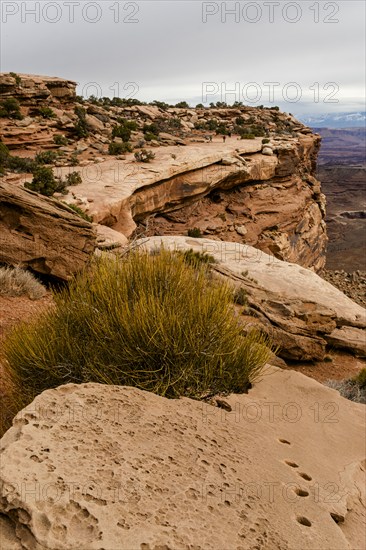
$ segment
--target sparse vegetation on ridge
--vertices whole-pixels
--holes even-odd
[[[163,250],[156,254],[130,252],[123,259],[100,258],[95,260],[91,268],[78,275],[68,288],[55,295],[55,306],[32,323],[18,325],[4,342],[5,355],[8,362],[8,373],[18,389],[19,409],[45,389],[69,382],[93,382],[133,386],[169,397],[189,396],[200,397],[203,393],[227,391],[244,392],[258,376],[271,354],[267,338],[252,330],[247,337],[243,335],[242,327],[233,310],[231,286],[213,278],[208,266],[200,261],[191,266],[183,255]]]

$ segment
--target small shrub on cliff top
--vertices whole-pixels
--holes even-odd
[[[135,154],[134,155],[137,162],[142,162],[147,163],[151,160],[155,158],[155,154],[151,151],[150,150],[142,149],[141,151],[135,152]]]
[[[91,382],[133,386],[168,397],[190,396],[199,397],[206,393],[227,391],[244,392],[261,372],[271,354],[266,337],[252,331],[246,337],[232,307],[232,287],[211,276],[207,265],[188,265],[183,256],[162,249],[155,255],[132,250],[123,258],[96,258],[89,268],[74,279],[67,290],[63,290],[54,296],[55,305],[31,323],[18,325],[4,342],[4,350],[8,365],[8,373],[19,391],[20,407],[44,390],[71,382],[76,383]]]
[[[202,233],[200,229],[196,227],[194,228],[190,228],[187,233],[189,237],[196,238],[200,238],[202,237]]]
[[[109,145],[108,151],[110,155],[118,155],[123,154],[128,152],[132,152],[132,145],[128,142],[119,143],[117,142],[111,142]]]
[[[79,207],[76,205],[63,202],[66,206],[75,212],[75,213],[86,221],[91,222],[89,223],[93,222],[93,218],[91,217],[86,213]]]
[[[47,196],[52,196],[56,192],[65,192],[66,183],[55,177],[51,168],[42,166],[38,166],[33,173],[33,178],[32,182],[27,182],[24,184],[26,188],[44,195]]]

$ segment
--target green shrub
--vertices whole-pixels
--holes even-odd
[[[159,132],[159,126],[155,123],[151,123],[153,124],[144,124],[143,129],[143,133],[146,134],[152,134],[158,136]]]
[[[0,117],[5,117],[10,118],[17,119],[21,120],[23,117],[21,114],[20,109],[20,105],[18,101],[14,98],[10,97],[11,98],[7,98],[1,102],[0,107]]]
[[[202,233],[200,229],[195,227],[196,228],[190,228],[187,233],[189,237],[197,238],[201,238],[202,237]]]
[[[56,192],[66,193],[65,192],[66,183],[55,177],[51,168],[43,166],[39,166],[34,170],[32,182],[26,182],[25,187],[33,191],[37,192],[46,196],[52,196]]]
[[[150,132],[146,132],[144,135],[146,141],[148,142],[154,140],[159,140],[159,139],[158,135],[156,135]]]
[[[88,125],[86,121],[86,109],[80,106],[76,106],[74,110],[74,111],[77,116],[77,120],[74,125],[74,130],[76,134],[79,138],[83,138],[88,136],[89,134],[89,129]]]
[[[182,102],[178,102],[175,106],[177,108],[184,108],[188,109],[189,108],[189,104],[185,101],[180,101]]]
[[[267,138],[263,138],[265,139],[262,139],[262,144],[268,144],[270,141],[271,140]]]
[[[217,263],[214,257],[206,252],[200,252],[189,249],[183,252],[181,250],[177,253],[181,254],[186,262],[191,265],[196,266],[200,264],[211,265]]]
[[[66,137],[65,136],[60,134],[56,134],[53,138],[55,144],[61,146],[66,146],[68,145],[68,141]]]
[[[130,143],[126,142],[122,143],[112,142],[109,145],[108,151],[110,155],[118,155],[123,154],[128,152],[132,152],[132,146]]]
[[[37,109],[38,115],[45,119],[51,119],[56,117],[56,115],[54,111],[49,107],[47,106],[42,106],[44,107],[40,107]]]
[[[196,109],[203,109],[205,108],[203,104],[201,103],[200,103],[196,105]]]
[[[31,173],[37,168],[38,164],[34,159],[30,158],[26,158],[15,156],[9,155],[7,163],[7,167],[12,171],[19,173]]]
[[[244,133],[240,135],[241,139],[255,139],[255,135],[250,133]]]
[[[71,166],[75,166],[79,165],[79,160],[76,152],[73,152],[70,157],[70,164]]]
[[[151,151],[150,150],[142,149],[141,151],[135,152],[135,154],[134,155],[137,162],[142,162],[147,163],[151,160],[155,158],[155,154]]]
[[[36,154],[35,161],[36,163],[41,164],[54,164],[57,160],[59,156],[58,152],[52,151],[43,151],[41,152]]]
[[[4,350],[8,365],[9,375],[19,390],[17,394],[22,406],[44,390],[61,384],[90,382],[133,386],[172,398],[181,396],[200,397],[205,393],[229,392],[244,392],[259,375],[271,354],[266,337],[252,331],[244,337],[242,327],[233,312],[231,287],[212,277],[204,265],[194,266],[188,265],[182,256],[163,250],[158,254],[131,252],[122,259],[105,257],[93,260],[91,268],[78,275],[67,288],[54,296],[55,305],[33,322],[18,325],[4,342]]]
[[[76,213],[79,216],[85,220],[89,222],[93,222],[93,218],[91,217],[86,213],[79,207],[76,205],[63,202],[63,203]]]
[[[366,367],[362,368],[358,375],[355,377],[355,381],[358,386],[362,389],[365,389],[366,387]]]
[[[65,184],[68,186],[72,186],[77,185],[82,183],[82,178],[79,172],[73,171],[66,176],[65,180]]]
[[[11,72],[8,74],[14,78],[16,82],[16,86],[19,87],[21,83],[21,77],[17,74],[15,72]]]
[[[247,294],[244,288],[243,287],[239,287],[235,289],[234,296],[234,303],[238,305],[244,306],[248,304],[247,298]]]
[[[129,142],[131,135],[132,131],[136,131],[138,128],[137,122],[133,121],[126,120],[119,118],[118,120],[119,124],[114,127],[112,131],[112,138],[120,137],[124,142]]]

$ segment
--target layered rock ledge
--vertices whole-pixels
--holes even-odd
[[[129,238],[136,229],[150,235],[187,234],[193,227],[212,239],[250,244],[285,261],[295,262],[318,271],[324,267],[326,246],[325,199],[314,173],[321,138],[289,114],[279,112],[277,108],[255,108],[244,106],[220,108],[193,108],[123,103],[123,101],[85,101],[76,96],[74,81],[52,77],[8,73],[0,75],[0,87],[2,99],[12,97],[19,101],[21,118],[0,117],[2,140],[11,153],[29,158],[40,152],[54,152],[55,173],[62,176],[76,170],[81,173],[83,184],[70,188],[66,201],[75,204],[94,217],[94,221],[117,230]],[[155,158],[148,164],[136,163],[133,152],[118,156],[109,155],[109,146],[122,144],[122,138],[114,136],[113,130],[126,121],[134,126],[129,138],[134,153],[144,147],[154,152]],[[31,180],[31,175],[6,174],[6,180],[22,185],[25,179]],[[228,133],[225,144],[220,131]]]
[[[12,265],[21,265],[30,268],[39,273],[66,280],[83,268],[93,253],[96,245],[96,235],[91,223],[87,222],[77,215],[66,205],[33,192],[4,182],[0,182],[0,262]]]
[[[366,357],[366,309],[354,302],[339,290],[310,270],[296,264],[282,261],[253,247],[237,243],[215,241],[207,239],[172,236],[145,238],[137,242],[141,247],[150,251],[162,246],[167,249],[182,251],[190,249],[198,252],[210,254],[216,261],[212,268],[237,288],[244,288],[249,305],[243,312],[243,319],[249,326],[258,325],[269,334],[279,348],[279,355],[285,358],[304,361],[324,359],[328,345],[350,351],[361,357]]]

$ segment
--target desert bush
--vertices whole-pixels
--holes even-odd
[[[358,382],[357,377],[353,379],[335,380],[327,380],[324,384],[329,387],[338,391],[341,396],[352,401],[360,403],[366,404],[366,385],[362,385]]]
[[[366,390],[366,367],[362,368],[358,375],[354,378],[354,380],[359,387]]]
[[[262,139],[262,144],[268,144],[270,141],[271,140],[267,138],[263,138],[265,139]]]
[[[155,106],[156,106],[164,111],[165,111],[171,107],[173,106],[167,103],[162,101],[154,100],[154,101],[149,104]]]
[[[19,102],[14,98],[10,97],[2,101],[0,105],[0,117],[6,117],[16,119],[22,119],[23,117],[21,114],[20,110],[20,106]]]
[[[239,287],[235,289],[233,299],[234,303],[238,305],[244,306],[248,304],[247,298],[247,294],[244,288],[243,287]]]
[[[44,195],[47,196],[52,196],[56,192],[66,193],[65,192],[66,183],[55,177],[51,168],[43,166],[38,166],[33,173],[33,178],[32,182],[27,182],[24,184],[26,188]]]
[[[82,183],[82,178],[79,172],[74,171],[70,173],[65,177],[65,184],[68,186],[72,186],[77,185]]]
[[[27,295],[30,299],[35,300],[39,299],[45,295],[46,291],[42,284],[38,282],[36,278],[29,272],[17,267],[13,268],[5,267],[0,267],[0,295],[13,297],[18,296]]]
[[[36,169],[38,165],[35,159],[15,156],[9,155],[7,162],[7,168],[11,171],[19,173],[32,173]]]
[[[180,101],[182,102],[178,102],[175,106],[177,108],[184,108],[188,109],[189,108],[189,104],[185,101]]]
[[[55,144],[60,146],[64,146],[68,145],[68,141],[66,137],[65,136],[60,134],[56,134],[53,138]]]
[[[38,115],[45,119],[51,119],[56,117],[56,115],[55,113],[50,107],[46,106],[41,106],[43,107],[39,107],[37,110]]]
[[[122,119],[120,117],[118,120],[119,124],[114,127],[112,131],[112,138],[120,137],[124,142],[129,142],[131,135],[132,131],[136,131],[138,129],[138,125],[135,121]]]
[[[178,250],[178,254],[182,254],[184,260],[189,264],[195,266],[200,265],[198,264],[211,265],[217,263],[214,257],[206,252],[200,252],[189,249],[183,252]]]
[[[16,86],[19,87],[21,83],[21,78],[18,74],[14,72],[13,72],[8,73],[14,78],[16,82]]]
[[[151,151],[150,150],[142,149],[141,151],[135,152],[135,154],[134,155],[137,162],[142,162],[147,163],[151,160],[155,158],[155,154]]]
[[[243,133],[240,135],[241,139],[255,139],[255,135],[251,133]]]
[[[76,205],[63,202],[63,203],[76,213],[78,215],[85,220],[89,222],[93,222],[93,218],[86,213],[79,207]]]
[[[86,121],[86,112],[85,108],[80,106],[76,106],[74,110],[74,111],[77,116],[77,120],[74,125],[74,130],[76,134],[79,138],[83,138],[88,136],[89,134],[89,129],[88,125]]]
[[[157,136],[158,136],[159,132],[159,127],[156,123],[152,123],[150,124],[144,124],[143,127],[143,133],[146,134],[153,134]]]
[[[73,152],[70,157],[70,164],[71,166],[75,166],[79,165],[79,160],[76,152]]]
[[[190,237],[196,238],[200,238],[202,237],[202,233],[200,229],[195,227],[196,228],[192,228],[188,229],[187,235]]]
[[[4,341],[4,351],[8,366],[9,375],[19,389],[20,407],[44,390],[70,382],[77,383],[90,382],[133,386],[172,398],[182,396],[199,397],[208,392],[216,393],[225,391],[244,392],[259,375],[271,354],[266,337],[252,330],[246,337],[232,307],[232,290],[230,286],[210,276],[205,265],[193,266],[187,264],[182,256],[162,249],[158,255],[132,251],[122,259],[106,257],[95,259],[89,269],[76,276],[67,290],[63,290],[54,296],[55,305],[31,323],[18,325]]]
[[[41,152],[36,154],[35,161],[38,164],[54,164],[57,160],[59,156],[59,153],[55,151],[43,151]]]
[[[108,151],[110,155],[118,155],[123,154],[128,152],[132,152],[132,145],[128,142],[119,143],[115,142],[110,142],[109,146]]]
[[[144,135],[147,142],[154,140],[159,140],[159,139],[158,135],[156,135],[150,132],[146,132]]]

